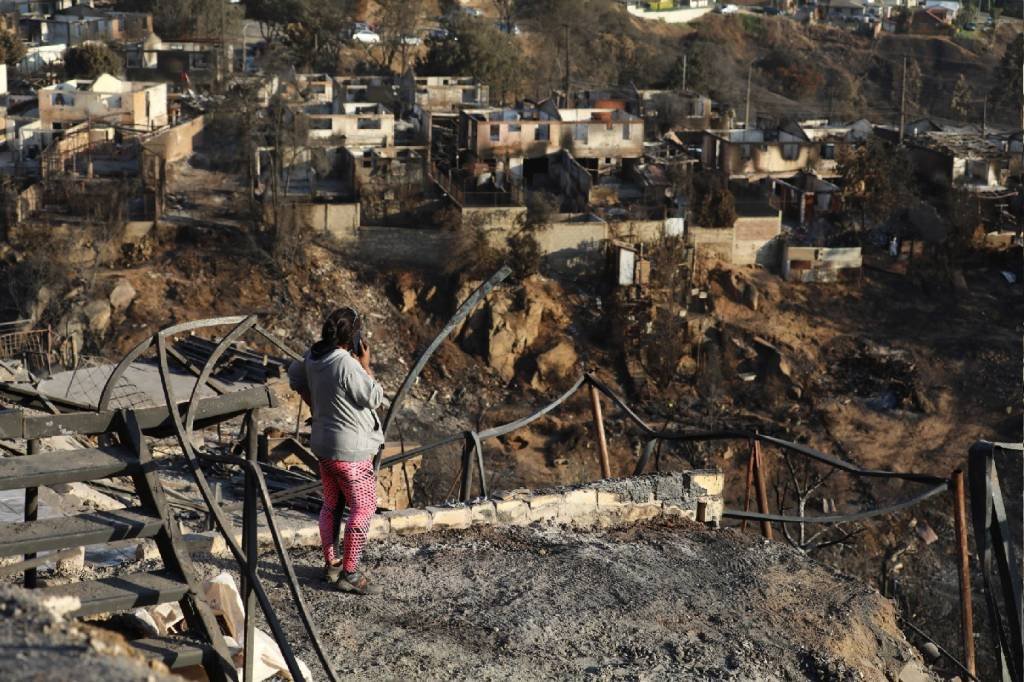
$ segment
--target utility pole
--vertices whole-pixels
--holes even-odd
[[[753,62],[748,67],[748,74],[746,92],[745,121],[745,129],[749,130],[750,126],[750,105],[751,85]]]
[[[906,91],[907,57],[904,55],[903,62],[901,85],[900,114],[898,138],[900,146],[902,146],[904,139],[905,117]]]
[[[987,96],[983,98],[983,109],[982,132],[982,137],[985,137],[987,132]]]
[[[564,92],[565,106],[567,109],[570,105],[569,103],[570,79],[570,61],[569,38],[569,24],[563,24],[564,38],[565,57]]]
[[[685,93],[687,89],[687,56],[684,52],[683,57],[683,61],[682,84],[682,91]]]

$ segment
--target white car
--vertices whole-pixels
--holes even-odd
[[[460,10],[466,15],[472,17],[479,17],[483,16],[483,12],[479,9],[471,7],[464,7]]]
[[[739,10],[738,6],[733,4],[726,4],[724,5],[718,5],[715,10],[718,14],[730,14],[737,13]]]
[[[376,44],[381,42],[380,36],[375,32],[369,29],[360,29],[352,32],[352,41],[365,44]]]
[[[418,46],[423,44],[423,40],[417,36],[403,36],[401,39],[401,43],[408,46]]]

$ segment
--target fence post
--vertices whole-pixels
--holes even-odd
[[[604,426],[599,391],[592,383],[588,383],[595,426],[602,478],[605,479],[611,478],[611,473],[607,443]]]
[[[754,440],[754,472],[756,480],[757,497],[759,512],[763,514],[770,514],[766,486],[766,475],[763,455],[759,441]],[[773,535],[771,523],[764,519],[761,523],[761,528],[763,536],[769,540],[773,540]]]
[[[25,487],[24,510],[24,520],[27,522],[38,520],[38,487]],[[29,589],[37,587],[37,568],[27,568],[24,573],[24,586]],[[39,454],[41,447],[40,439],[30,439],[27,444],[27,455],[34,455]],[[25,561],[36,557],[36,552],[24,554]]]
[[[257,524],[258,516],[257,482],[253,473],[246,468],[244,482],[242,549],[249,565],[254,569],[258,564]],[[244,571],[241,578],[242,596],[244,607],[244,641],[243,682],[251,682],[254,678],[255,650],[255,638],[256,602],[253,587]],[[268,445],[266,437],[258,434],[258,410],[252,409],[245,414],[247,433],[246,457],[251,463],[258,465],[260,449],[264,450],[265,456]]]
[[[757,454],[756,445],[756,441],[751,441],[751,448],[747,464],[745,482],[744,512],[748,512],[750,507],[750,500],[753,483],[755,461]],[[741,523],[741,530],[745,531],[747,527],[747,519],[743,519]]]
[[[965,666],[972,676],[976,676],[976,660],[973,633],[973,609],[970,580],[969,550],[966,511],[966,501],[963,469],[958,469],[952,474],[955,527],[957,536],[961,611],[961,623]]]
[[[473,470],[473,460],[472,456],[475,449],[471,438],[467,436],[463,445],[462,460],[462,478],[460,492],[460,499],[464,502],[468,502],[471,498],[472,494]]]

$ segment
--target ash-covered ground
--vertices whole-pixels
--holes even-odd
[[[305,595],[335,667],[344,679],[457,679],[498,680],[574,679],[791,680],[929,680],[918,657],[897,628],[891,604],[865,585],[817,565],[789,547],[726,530],[712,530],[682,521],[661,520],[620,529],[580,531],[554,525],[453,531],[371,542],[365,556],[365,569],[387,590],[383,596],[359,597],[340,593],[322,582],[322,558],[316,550],[292,554]],[[275,560],[267,555],[260,569],[300,656],[317,672],[315,655],[307,643]],[[231,565],[208,559],[199,569],[211,575]]]

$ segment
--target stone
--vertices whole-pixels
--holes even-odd
[[[108,300],[114,311],[118,312],[122,312],[127,309],[136,296],[136,290],[127,279],[120,279],[111,292]]]
[[[82,572],[85,566],[85,546],[74,549],[76,550],[68,556],[57,560],[55,568],[57,574],[64,576],[76,576]]]
[[[162,558],[155,542],[151,540],[147,540],[139,543],[136,547],[135,555],[137,561],[154,561]]]
[[[721,495],[724,489],[724,475],[720,472],[712,470],[696,470],[689,473],[689,477],[691,486],[698,486],[708,495]]]
[[[101,334],[106,331],[110,323],[112,310],[110,305],[106,300],[96,299],[87,304],[82,311],[87,323],[89,330],[95,334]]]
[[[428,531],[431,526],[431,515],[426,509],[406,509],[402,510],[385,512],[384,516],[389,520],[391,532],[401,535],[420,533]]]
[[[495,502],[495,506],[496,522],[500,524],[519,525],[525,525],[529,523],[531,519],[529,506],[525,501],[516,499],[517,500],[500,500]]]
[[[491,501],[484,501],[471,506],[471,521],[472,525],[494,525],[496,521],[495,503]]]
[[[429,506],[425,509],[431,514],[432,522],[432,529],[435,530],[447,528],[452,529],[460,529],[469,528],[472,523],[472,510],[468,507],[437,507]]]
[[[578,356],[572,343],[567,340],[563,340],[552,348],[536,357],[537,368],[537,374],[535,378],[539,387],[570,376],[575,368],[578,361]]]
[[[664,476],[657,479],[655,483],[655,499],[662,501],[679,500],[683,497],[683,484],[681,478],[677,476]]]

